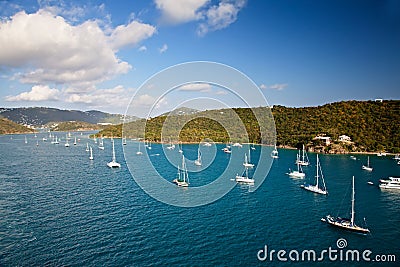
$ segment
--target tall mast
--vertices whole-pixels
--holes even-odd
[[[354,207],[355,197],[354,182],[354,175],[352,178],[352,203],[351,218],[351,226],[354,226],[354,213],[355,215]]]
[[[318,153],[317,156],[317,160],[316,175],[316,186],[318,189],[318,183],[319,177],[318,170],[319,166],[319,162]]]
[[[305,148],[303,143],[302,159],[302,161],[305,162]]]
[[[114,140],[112,140],[112,149],[113,147],[112,154],[112,161],[115,162],[116,160],[115,153],[114,144]]]

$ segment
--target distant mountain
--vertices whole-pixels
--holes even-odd
[[[5,134],[20,133],[24,133],[33,132],[33,130],[21,125],[2,117],[0,117],[0,134]]]
[[[88,111],[68,110],[62,110],[54,108],[38,107],[29,107],[27,108],[0,108],[0,115],[16,123],[24,125],[39,126],[45,125],[50,122],[55,122],[78,121],[90,123],[92,124],[103,123],[119,124],[123,122],[123,115],[119,114],[111,114],[99,111],[93,110]],[[139,118],[134,116],[130,116],[125,119],[128,121],[133,121]]]
[[[183,107],[176,109],[172,111],[164,113],[161,115],[159,116],[176,115],[191,115],[200,112],[199,110],[191,108],[186,107]]]

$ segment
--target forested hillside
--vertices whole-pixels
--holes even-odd
[[[281,106],[273,106],[272,113],[275,121],[277,144],[282,146],[299,147],[304,144],[310,147],[314,145],[312,141],[315,136],[320,135],[330,136],[333,140],[337,140],[340,135],[349,135],[354,143],[351,150],[360,151],[384,151],[396,153],[400,153],[400,100],[378,102],[368,101],[347,101],[334,103],[316,107],[293,108]],[[194,115],[176,116],[162,116],[147,120],[136,121],[125,125],[124,132],[128,137],[143,138],[153,141],[161,141],[161,131],[167,117],[169,121],[163,132],[163,138],[168,140],[168,136],[174,136],[173,130],[181,127],[182,122],[186,122],[179,134],[180,141],[187,142],[197,142],[209,138],[217,142],[237,141],[241,142],[246,140],[246,134],[229,113],[229,110],[214,110],[200,112]],[[249,141],[259,143],[260,139],[259,126],[251,109],[240,108],[232,110],[241,118],[249,136]],[[104,129],[100,134],[107,136],[121,136],[122,124]],[[268,136],[263,140],[273,140],[273,136]],[[142,134],[146,124],[146,137]],[[258,109],[270,109],[267,107],[254,109],[256,113]],[[270,118],[266,118],[266,126]],[[230,139],[226,132],[230,131]]]

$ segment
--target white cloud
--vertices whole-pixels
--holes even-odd
[[[168,47],[168,46],[169,45],[165,44],[160,48],[159,49],[159,53],[161,54],[167,51]]]
[[[210,7],[205,14],[206,18],[205,22],[199,24],[197,31],[199,36],[203,36],[209,32],[219,30],[227,27],[233,23],[237,20],[237,16],[240,10],[245,6],[246,2],[245,0],[237,0],[235,1],[222,1],[217,5]]]
[[[31,88],[31,91],[27,92],[24,92],[15,96],[8,96],[4,99],[7,101],[13,102],[22,101],[55,101],[59,100],[59,97],[60,91],[56,89],[52,89],[47,86],[40,85],[36,85]]]
[[[143,45],[144,46],[140,46],[138,49],[139,52],[146,52],[147,51],[147,47]]]
[[[51,83],[73,85],[86,83],[93,84],[108,80],[117,75],[126,73],[133,67],[127,62],[123,61],[116,56],[116,50],[127,45],[135,45],[154,34],[155,30],[153,26],[134,21],[126,25],[119,26],[108,33],[102,30],[97,21],[87,21],[77,25],[70,24],[62,16],[57,16],[47,10],[42,9],[30,15],[23,11],[15,14],[11,18],[0,22],[0,67],[20,68],[22,72],[17,76],[22,83],[41,84]]]
[[[276,90],[280,91],[278,90],[282,90],[288,86],[288,84],[275,84],[268,87],[271,89]]]
[[[72,93],[64,92],[65,100],[68,103],[72,103],[85,104],[93,108],[97,108],[108,109],[111,107],[117,107],[121,110],[125,110],[129,103],[131,97],[132,91],[131,89],[125,89],[123,86],[119,85],[113,88],[107,89],[98,89],[93,91],[89,93]]]
[[[191,84],[186,84],[180,87],[179,88],[180,91],[191,91],[206,92],[210,92],[211,90],[211,85],[206,83],[189,83]]]
[[[174,24],[182,23],[197,20],[202,17],[202,12],[199,10],[203,7],[210,1],[208,0],[155,0],[156,8],[162,12],[162,20],[167,23]]]
[[[148,24],[144,24],[137,21],[133,21],[127,25],[121,25],[115,28],[110,37],[111,42],[113,48],[117,50],[120,48],[127,46],[132,46],[137,44],[143,40],[149,38],[156,32],[156,28]]]

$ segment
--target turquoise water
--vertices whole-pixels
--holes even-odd
[[[41,142],[42,134],[38,134],[39,147],[33,135],[27,135],[28,143],[24,144],[24,135],[0,136],[0,266],[61,266],[127,266],[172,265],[187,266],[273,266],[281,264],[276,257],[271,261],[259,261],[256,254],[267,245],[269,250],[299,250],[312,249],[319,252],[330,247],[337,249],[336,241],[341,237],[347,240],[347,249],[371,250],[374,254],[392,254],[397,256],[397,263],[378,264],[398,266],[400,258],[400,211],[400,191],[382,191],[376,186],[367,185],[368,180],[377,184],[378,180],[390,176],[400,176],[400,167],[390,156],[384,157],[371,156],[370,161],[375,171],[367,172],[360,169],[367,159],[366,155],[357,155],[358,160],[351,160],[348,155],[320,155],[320,160],[329,193],[326,197],[302,190],[299,186],[305,182],[311,182],[315,174],[315,154],[309,154],[312,165],[304,169],[307,174],[306,180],[291,179],[285,173],[294,166],[296,150],[279,150],[279,159],[275,160],[266,179],[254,193],[248,187],[238,185],[220,199],[207,205],[193,208],[179,208],[156,201],[144,192],[133,179],[123,158],[123,152],[135,154],[139,143],[129,140],[124,149],[119,139],[115,141],[117,160],[123,166],[119,169],[109,169],[105,164],[111,160],[111,140],[105,140],[105,150],[99,150],[92,140],[87,140],[85,136],[78,136],[81,140],[78,145],[65,148],[63,141],[58,145]],[[372,235],[364,236],[335,229],[321,222],[320,218],[328,214],[349,216],[350,207],[351,175],[356,177],[356,222],[362,226],[364,216]],[[202,172],[194,169],[189,173],[192,186],[201,186],[210,182],[222,173],[230,157],[221,151],[222,145],[217,145],[215,160],[207,156],[207,152],[203,150],[203,162],[212,164]],[[166,159],[159,144],[152,144],[150,158],[156,168],[163,176],[175,178],[177,170]],[[184,155],[192,161],[197,157],[197,145],[183,145]],[[85,151],[87,141],[94,147],[94,161],[90,162]],[[260,147],[251,153],[255,162],[259,158]],[[344,263],[327,259],[325,263],[338,266]],[[350,265],[362,265],[366,262],[351,262]],[[311,262],[300,262],[300,265],[309,266]]]

